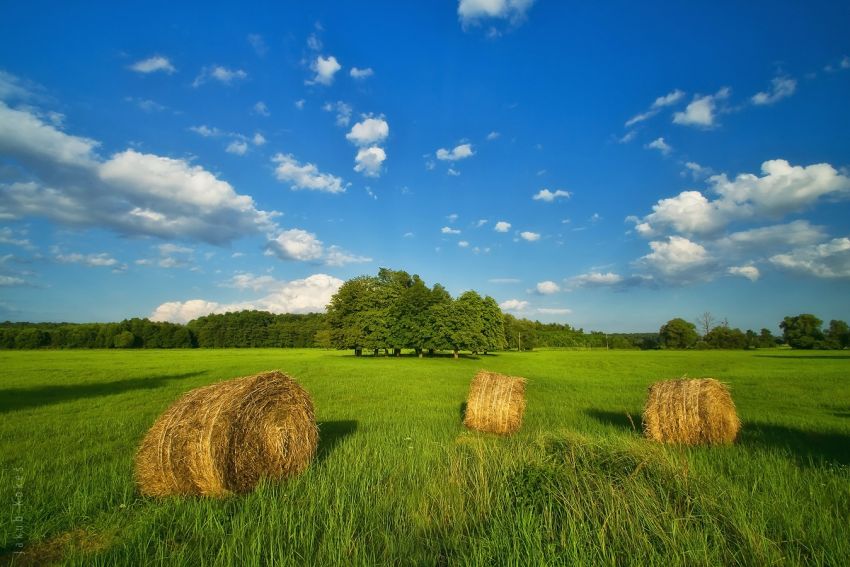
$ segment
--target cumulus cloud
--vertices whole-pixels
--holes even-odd
[[[516,312],[523,311],[528,308],[529,302],[524,300],[514,299],[509,299],[499,303],[499,307],[504,311],[511,311]]]
[[[115,267],[119,266],[119,262],[108,253],[86,254],[75,253],[61,254],[55,256],[56,261],[61,263],[68,264],[72,263],[79,264],[89,267]]]
[[[461,233],[462,232],[458,229],[454,229],[450,227],[446,226],[445,226],[441,228],[441,233],[444,234],[456,235]]]
[[[9,287],[22,286],[27,285],[27,281],[22,278],[16,276],[0,275],[0,287]]]
[[[325,258],[325,264],[329,266],[341,266],[353,263],[367,263],[372,261],[372,258],[364,256],[352,254],[347,252],[338,246],[332,245],[327,250]]]
[[[787,77],[775,77],[771,83],[771,88],[767,91],[758,92],[750,98],[754,105],[770,105],[775,103],[784,98],[790,97],[796,91],[797,82],[793,78]]]
[[[679,89],[675,89],[666,95],[661,96],[656,99],[648,110],[642,113],[638,114],[626,121],[625,126],[627,129],[638,123],[646,120],[654,116],[659,112],[661,108],[675,104],[684,97],[685,93]],[[634,130],[625,136],[630,136],[629,139],[621,138],[621,144],[630,141],[634,136]]]
[[[355,165],[354,170],[367,176],[372,177],[376,177],[380,176],[382,163],[386,160],[386,153],[382,148],[375,146],[367,148],[360,148],[355,157]]]
[[[266,103],[262,101],[259,101],[253,105],[253,112],[258,115],[266,117],[270,116],[270,112]]]
[[[688,104],[685,110],[674,114],[673,122],[682,125],[702,127],[709,128],[715,125],[717,102],[728,98],[731,92],[728,87],[724,87],[713,95],[695,96],[691,103]]]
[[[327,86],[333,84],[334,76],[342,67],[334,56],[330,56],[326,58],[319,55],[312,63],[310,68],[316,75],[311,79],[304,82],[309,85],[318,84]]]
[[[564,315],[571,314],[572,310],[568,308],[548,308],[542,307],[537,309],[537,313],[545,315]]]
[[[268,246],[270,251],[281,259],[303,261],[312,261],[320,259],[324,254],[324,250],[323,243],[313,233],[300,229],[292,229],[283,231],[277,236],[269,241]]]
[[[448,150],[441,148],[436,151],[436,158],[445,161],[455,161],[467,158],[474,155],[474,151],[472,145],[468,143],[464,143],[457,146],[451,150]]]
[[[346,139],[358,146],[366,146],[379,144],[387,138],[389,133],[389,127],[387,121],[380,117],[377,118],[369,117],[354,125],[351,130],[346,136]]]
[[[775,266],[802,274],[826,279],[845,278],[850,278],[850,238],[844,237],[833,239],[825,243],[797,248],[788,253],[773,255],[769,261]]]
[[[289,184],[292,190],[301,190],[301,189],[332,193],[342,193],[346,191],[346,186],[341,178],[325,173],[321,173],[313,163],[300,164],[292,154],[277,153],[271,160],[276,163],[275,174],[278,180]]]
[[[334,103],[327,102],[322,108],[325,112],[336,112],[336,125],[342,127],[347,127],[350,121],[353,109],[350,105],[342,101],[338,101]]]
[[[226,152],[233,154],[241,156],[247,154],[248,146],[246,142],[241,140],[233,140],[226,148]]]
[[[459,0],[457,12],[460,20],[465,25],[475,24],[486,19],[498,19],[509,20],[514,23],[518,23],[523,20],[528,10],[533,4],[535,0]]]
[[[824,227],[813,225],[805,220],[798,220],[790,223],[773,225],[735,232],[723,237],[717,241],[717,247],[726,255],[735,254],[760,255],[786,249],[790,247],[796,248],[821,242],[827,237]]]
[[[734,276],[738,276],[746,278],[754,282],[760,278],[760,272],[758,268],[749,264],[748,266],[732,266],[727,269],[727,273]]]
[[[492,131],[487,134],[486,139],[488,141],[493,141],[499,138],[501,134],[496,131]]]
[[[372,68],[368,68],[360,69],[356,67],[352,67],[350,71],[350,77],[357,79],[364,79],[373,76],[374,72]]]
[[[469,247],[469,242],[464,240],[460,240],[459,242],[458,240],[458,246],[462,248],[466,248]]]
[[[222,66],[215,65],[213,66],[203,67],[201,71],[192,84],[193,87],[198,87],[212,80],[228,86],[236,82],[247,79],[248,73],[241,69],[229,69]]]
[[[590,272],[570,278],[570,283],[578,287],[607,287],[617,285],[624,281],[623,277],[617,273],[609,272],[604,273],[600,272]]]
[[[265,138],[262,134],[257,132],[252,138],[252,143],[256,146],[261,146],[265,144],[267,140]]]
[[[664,137],[660,137],[645,145],[645,148],[650,149],[654,149],[658,150],[662,155],[668,155],[673,149],[670,145],[665,142]]]
[[[567,198],[571,197],[571,193],[569,191],[561,190],[559,189],[553,192],[548,189],[544,188],[532,197],[533,200],[538,200],[546,202],[553,202],[558,199],[563,198]]]
[[[504,221],[498,221],[494,226],[494,231],[502,233],[505,233],[509,231],[512,225],[508,222]]]
[[[533,242],[539,240],[541,236],[539,233],[528,231],[524,231],[520,233],[520,237],[526,241]]]
[[[557,293],[561,291],[560,286],[556,282],[549,280],[545,281],[539,282],[536,285],[536,293],[544,295],[549,295]]]
[[[287,281],[276,280],[263,282],[263,287],[268,293],[264,296],[256,299],[238,303],[221,303],[200,299],[195,299],[181,302],[177,301],[164,303],[155,308],[149,317],[153,321],[167,321],[177,323],[186,323],[195,318],[213,313],[221,313],[245,310],[261,310],[276,313],[300,313],[323,312],[332,297],[339,289],[344,282],[340,279],[326,274],[315,274],[303,279]]]
[[[777,218],[789,213],[802,211],[824,198],[836,199],[846,198],[850,191],[850,179],[830,165],[825,163],[802,166],[793,166],[785,160],[778,159],[764,162],[761,167],[762,175],[742,174],[731,180],[725,174],[712,176],[708,181],[712,193],[716,194],[717,198],[710,200],[701,192],[693,190],[685,191],[674,197],[659,200],[653,207],[653,212],[643,218],[629,217],[636,225],[636,230],[640,235],[649,236],[657,234],[659,229],[671,228],[678,232],[693,234],[708,234],[716,232],[736,220],[762,218]]]
[[[206,125],[202,125],[198,126],[193,126],[189,127],[189,130],[198,134],[203,137],[216,137],[224,135],[224,132],[215,127],[210,127]]]
[[[649,243],[652,252],[642,257],[639,262],[661,275],[670,280],[687,281],[698,279],[704,276],[704,271],[712,259],[704,247],[697,243],[680,236],[671,236],[665,241],[653,241]]]
[[[152,56],[152,57],[138,61],[130,66],[131,70],[141,73],[146,74],[157,72],[162,72],[169,74],[176,72],[176,68],[171,63],[167,57],[159,56]]]

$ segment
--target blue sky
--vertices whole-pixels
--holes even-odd
[[[574,3],[549,0],[465,0],[436,2],[304,3],[218,6],[163,3],[130,8],[110,3],[6,3],[0,10],[0,320],[103,321],[139,316],[180,322],[208,313],[248,307],[289,313],[320,310],[343,280],[386,266],[420,274],[428,283],[441,282],[456,294],[470,288],[494,296],[506,311],[526,317],[609,331],[654,330],[673,316],[693,319],[706,310],[740,328],[775,327],[784,315],[810,311],[826,319],[850,319],[850,96],[850,4],[836,2],[664,3]]]

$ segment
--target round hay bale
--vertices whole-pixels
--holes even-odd
[[[643,426],[645,435],[650,439],[664,443],[689,445],[706,444],[729,444],[734,442],[740,428],[740,422],[728,386],[714,379],[680,379],[658,382],[650,387],[643,414]]]
[[[310,464],[318,444],[318,433],[312,400],[307,392],[290,377],[278,371],[272,371],[222,382],[190,391],[171,406],[159,417],[144,437],[135,459],[135,478],[142,494],[150,496],[187,495],[222,496],[232,492],[242,493],[252,490],[262,478],[282,478],[299,474]]]
[[[526,404],[525,397],[525,390],[526,380],[520,377],[513,377],[485,371],[479,371],[471,382],[463,423],[468,428],[480,431],[506,435],[514,433],[520,429]]]

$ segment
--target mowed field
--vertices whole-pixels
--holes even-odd
[[[735,352],[534,351],[467,358],[356,358],[348,351],[236,350],[0,352],[0,540],[3,563],[102,565],[666,565],[850,565],[850,354],[763,350]],[[304,475],[286,482],[265,482],[252,494],[220,500],[193,498],[148,499],[139,496],[132,481],[133,456],[140,439],[160,413],[187,390],[212,382],[278,368],[298,379],[313,397],[322,435],[316,460]],[[640,414],[649,383],[683,375],[716,377],[729,384],[744,427],[735,446],[708,448],[661,447],[640,437]],[[526,377],[528,406],[522,431],[509,439],[466,431],[461,423],[462,406],[473,374],[480,368]]]

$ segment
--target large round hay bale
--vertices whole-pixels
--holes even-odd
[[[135,460],[135,479],[143,495],[158,496],[181,494],[215,496],[251,491],[262,478],[281,478],[299,474],[310,464],[318,445],[318,433],[312,400],[307,392],[290,377],[278,371],[272,371],[222,382],[190,391],[171,406],[157,419],[142,441]]]
[[[740,421],[728,388],[725,384],[710,378],[702,379],[680,379],[658,382],[650,387],[643,414],[643,426],[645,434],[649,439],[665,443],[691,445],[704,444],[728,444],[734,441],[740,428]]]
[[[479,371],[471,382],[464,418],[464,425],[471,429],[504,435],[512,434],[520,429],[526,404],[525,397],[525,391],[526,379],[519,377],[513,377],[485,371]]]

